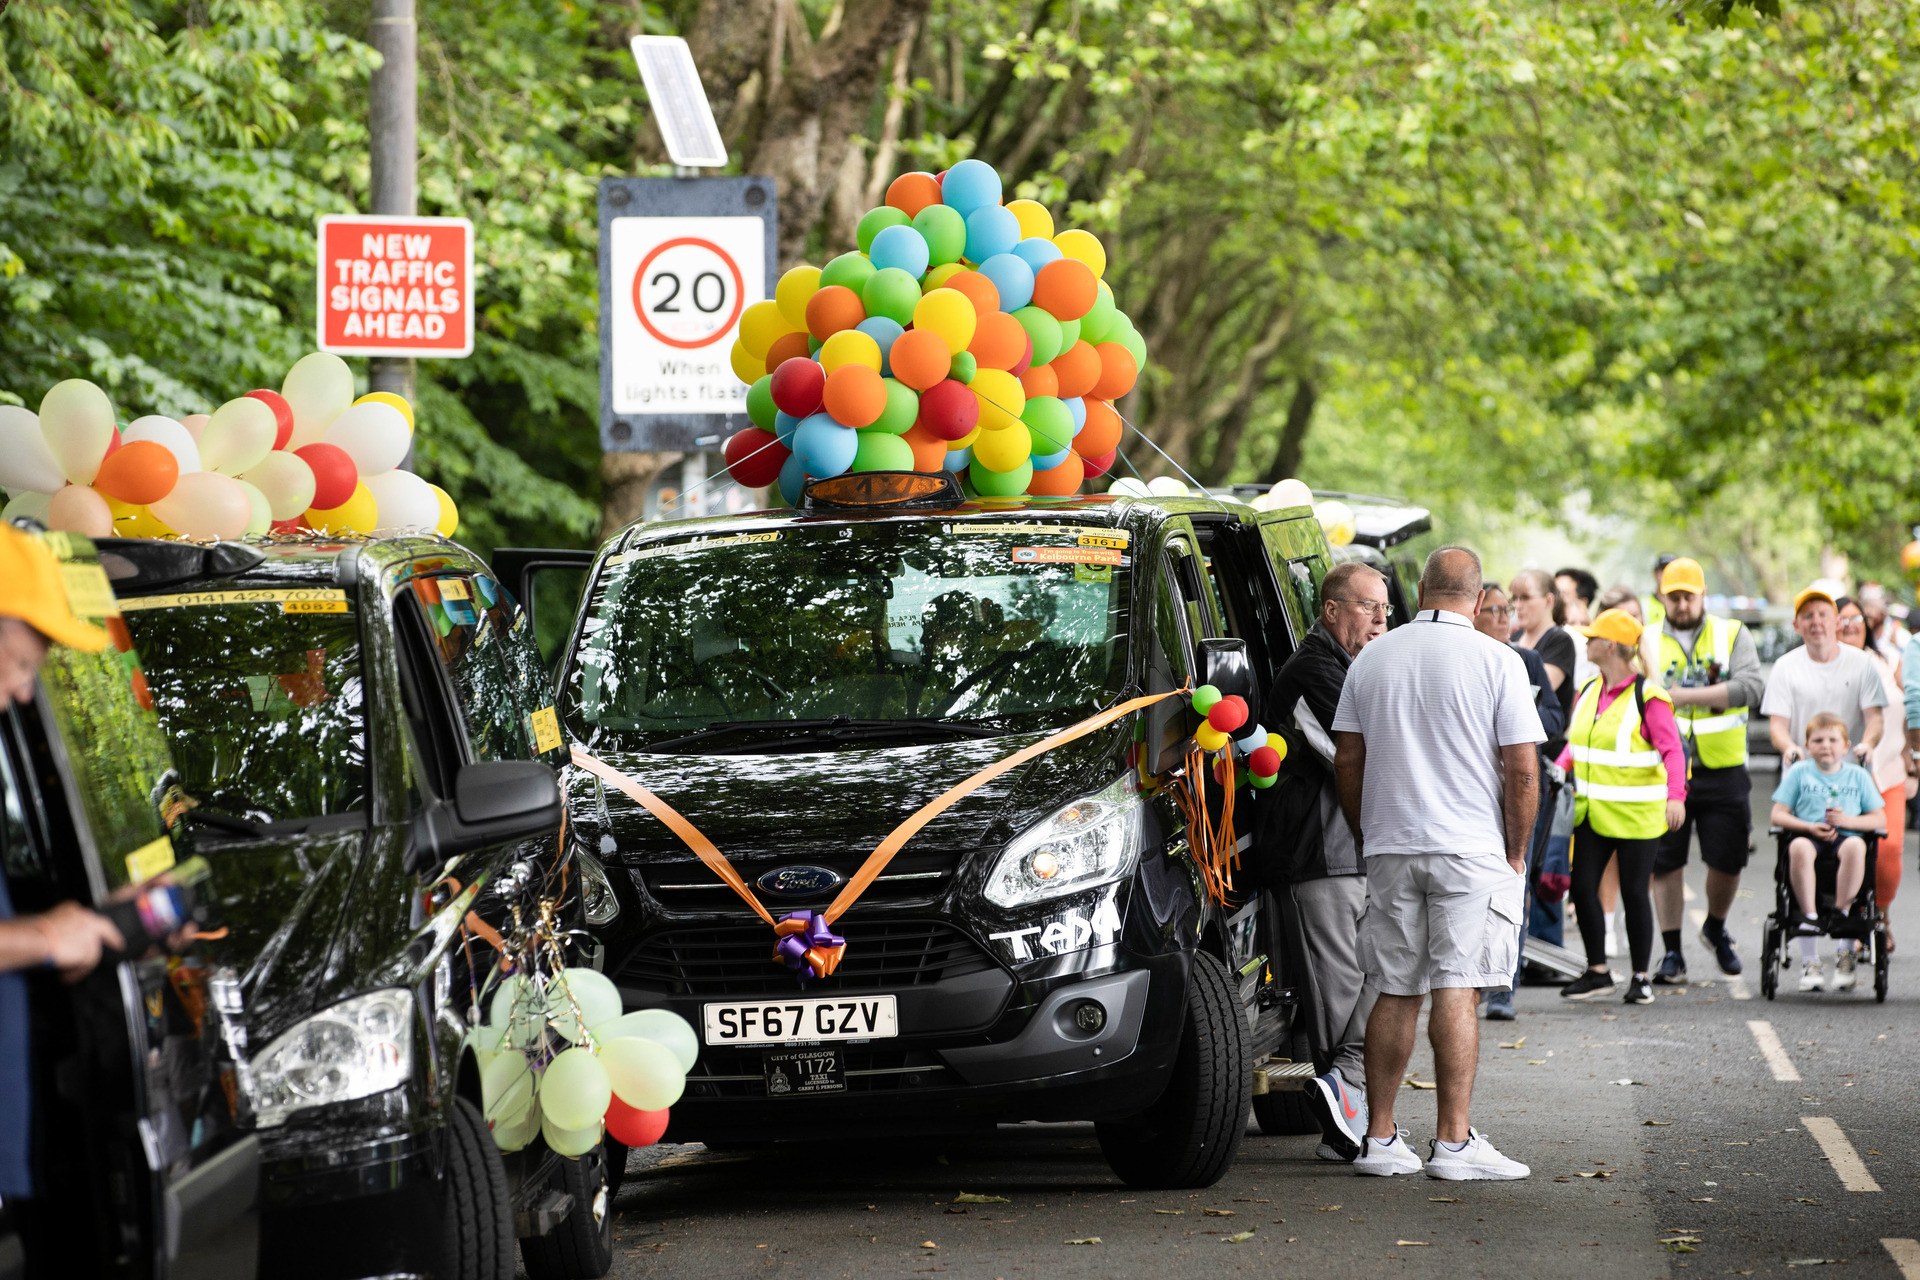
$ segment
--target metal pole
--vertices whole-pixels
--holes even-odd
[[[417,42],[414,0],[372,0],[371,45],[383,58],[382,66],[372,74],[370,90],[371,213],[411,216],[417,213]],[[397,393],[411,401],[415,393],[414,360],[402,358],[373,358],[370,363],[370,388]]]

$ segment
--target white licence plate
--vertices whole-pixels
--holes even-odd
[[[713,1004],[703,1006],[704,1038],[707,1045],[747,1045],[890,1038],[898,1037],[896,1001],[892,994],[872,997]]]

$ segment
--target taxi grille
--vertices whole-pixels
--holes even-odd
[[[620,985],[669,995],[714,996],[792,996],[800,991],[793,973],[772,962],[772,934],[763,923],[666,929],[644,940],[616,976]],[[996,967],[992,959],[963,932],[938,921],[858,921],[838,928],[848,943],[842,962],[830,979],[808,984],[807,994],[826,995],[838,992],[927,985]]]

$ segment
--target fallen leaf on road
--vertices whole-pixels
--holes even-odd
[[[1406,1086],[1419,1090],[1432,1090],[1437,1089],[1437,1083],[1422,1081],[1413,1076],[1409,1076],[1406,1081]]]
[[[1534,1059],[1526,1061],[1528,1065],[1545,1065],[1546,1061],[1545,1059]]]
[[[1690,1199],[1690,1203],[1714,1203],[1714,1197],[1695,1197]]]
[[[1177,1209],[1154,1209],[1152,1212],[1156,1214],[1174,1216],[1182,1216],[1185,1211]]]
[[[1338,1204],[1331,1204],[1317,1207],[1319,1212],[1332,1212],[1340,1210],[1342,1206]]]
[[[1669,1126],[1675,1122],[1651,1119],[1648,1119],[1642,1122],[1644,1126],[1656,1127]]]
[[[1824,1203],[1817,1199],[1805,1197],[1797,1197],[1794,1202],[1799,1204],[1816,1205]]]
[[[1675,1237],[1659,1241],[1660,1245],[1673,1253],[1691,1253],[1699,1251],[1695,1247],[1701,1240],[1697,1237]]]
[[[1098,1245],[1102,1243],[1102,1238],[1097,1236],[1083,1238],[1066,1240],[1064,1243],[1071,1246],[1076,1245]]]
[[[1224,1242],[1237,1244],[1252,1239],[1256,1233],[1256,1229],[1251,1228],[1223,1238]]]
[[[1442,1196],[1433,1196],[1429,1198],[1429,1202],[1438,1203],[1459,1203],[1457,1198]]]
[[[1645,1082],[1636,1081],[1630,1078],[1623,1078],[1609,1082],[1610,1083],[1617,1086],[1644,1086]]]
[[[1009,1204],[1012,1202],[1007,1197],[995,1195],[968,1193],[963,1191],[957,1195],[952,1204]]]
[[[1612,1175],[1613,1170],[1597,1170],[1593,1171],[1587,1171],[1577,1172],[1575,1176],[1585,1179],[1610,1179]]]
[[[1395,1243],[1396,1247],[1412,1247],[1419,1246],[1424,1247],[1429,1245],[1429,1242],[1403,1239],[1398,1239]]]
[[[1235,1216],[1235,1211],[1208,1207],[1204,1207],[1202,1211],[1204,1216],[1213,1217],[1224,1217]]]
[[[948,1205],[943,1212],[950,1215],[965,1215],[969,1213],[969,1209],[964,1206]]]
[[[919,1247],[926,1249],[937,1249],[938,1245],[934,1242],[930,1240],[921,1241]]]
[[[1522,1036],[1511,1042],[1504,1042],[1500,1044],[1500,1048],[1517,1050],[1523,1047],[1526,1042],[1527,1037]]]
[[[1844,1265],[1845,1260],[1825,1258],[1805,1258],[1801,1259],[1789,1259],[1785,1265],[1792,1267],[1823,1265]]]

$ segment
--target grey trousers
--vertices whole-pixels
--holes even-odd
[[[1363,1049],[1367,1022],[1378,993],[1366,985],[1358,947],[1358,929],[1367,901],[1367,878],[1363,875],[1340,875],[1297,883],[1291,887],[1301,926],[1313,1000],[1313,1015],[1307,1027],[1318,1071],[1337,1068],[1349,1086],[1365,1087]]]

